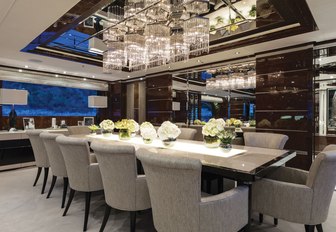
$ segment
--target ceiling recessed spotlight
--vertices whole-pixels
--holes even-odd
[[[21,69],[19,69],[18,72],[23,72],[23,70]]]
[[[240,54],[240,52],[236,51],[238,52],[235,52],[236,55]]]
[[[63,74],[67,74],[67,72],[65,71],[63,71]]]
[[[140,78],[141,82],[143,79],[144,78]]]
[[[200,63],[202,61],[198,59],[197,62]]]
[[[127,77],[130,78],[129,74]]]
[[[29,68],[29,66],[27,65],[23,66],[26,68]]]
[[[168,70],[169,69],[172,67],[168,66]]]
[[[88,80],[86,79],[88,78],[83,78],[84,81]]]
[[[58,73],[57,75],[56,73],[55,77],[59,77]]]
[[[92,77],[93,78],[95,78],[94,74]]]

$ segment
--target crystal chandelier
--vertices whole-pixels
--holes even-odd
[[[219,89],[224,90],[243,89],[247,89],[256,88],[256,75],[254,71],[249,71],[246,75],[243,73],[234,73],[227,75],[218,75],[214,78],[211,78],[206,81],[206,89],[208,90]]]
[[[126,68],[130,71],[136,71],[167,64],[167,63],[187,60],[190,55],[200,55],[209,51],[209,19],[197,15],[208,12],[209,8],[209,0],[126,0],[124,8],[116,7],[110,7],[108,12],[109,22],[105,27],[103,36],[103,40],[106,44],[108,49],[103,53],[103,70],[108,73]],[[189,18],[192,13],[193,17]]]

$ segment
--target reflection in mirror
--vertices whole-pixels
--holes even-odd
[[[247,126],[255,126],[255,87],[256,83],[255,62],[248,62],[231,65],[222,66],[196,71],[173,74],[173,104],[180,104],[173,110],[173,121],[186,124],[200,124],[209,121],[210,118],[222,118],[226,120],[232,118],[239,119]]]

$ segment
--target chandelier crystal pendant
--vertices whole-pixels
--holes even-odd
[[[110,42],[112,43],[108,43],[108,49],[103,54],[103,72],[106,73],[110,73],[115,70],[122,70],[123,66],[125,66],[124,44],[123,42]]]
[[[167,64],[170,59],[170,28],[167,26],[162,24],[156,23],[152,24],[147,24],[144,31],[145,38],[146,58],[147,68],[153,67],[155,66]]]
[[[203,14],[209,12],[209,0],[184,0],[183,3],[187,12],[192,13],[198,15]]]
[[[255,72],[249,72],[245,75],[244,73],[233,73],[229,75],[218,75],[214,78],[211,78],[206,81],[206,89],[209,90],[219,89],[224,90],[245,89],[249,89],[256,88],[256,76]]]
[[[131,34],[126,34],[124,38],[125,49],[125,53],[126,63],[128,60],[128,66],[131,72],[132,71],[137,71],[142,70],[146,68],[145,61],[146,61],[145,40],[144,36],[143,36],[139,34],[133,33]]]
[[[196,16],[189,19],[184,22],[184,35],[185,41],[190,47],[190,54],[193,55],[200,55],[204,53],[208,53],[209,51],[209,19],[207,18],[202,17],[198,16]]]
[[[189,55],[189,46],[185,41],[184,33],[183,32],[183,28],[178,28],[180,29],[175,29],[171,36],[170,46],[171,54],[171,61],[174,62],[183,61],[188,59]]]

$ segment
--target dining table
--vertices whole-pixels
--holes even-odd
[[[251,189],[254,181],[264,177],[271,173],[279,167],[284,165],[296,156],[296,152],[291,150],[284,150],[267,148],[236,145],[232,145],[232,149],[225,149],[221,147],[214,148],[210,148],[200,141],[178,139],[167,147],[159,138],[153,140],[152,143],[145,144],[141,136],[137,135],[126,140],[120,139],[117,133],[109,136],[93,134],[87,135],[71,135],[71,137],[84,138],[91,142],[95,140],[98,140],[104,143],[113,143],[130,144],[134,146],[136,150],[140,148],[146,148],[155,153],[164,153],[179,156],[188,157],[200,160],[202,164],[202,172],[205,172],[218,175],[222,177],[236,181],[238,185],[246,185],[249,189],[249,207],[248,205],[249,220],[245,229],[249,230],[251,223],[252,206],[251,208],[252,191]]]

